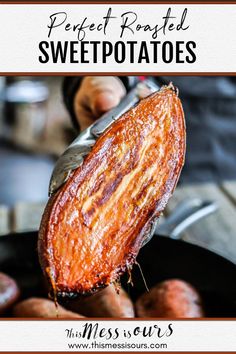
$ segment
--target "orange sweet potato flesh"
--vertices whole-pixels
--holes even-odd
[[[55,195],[50,199],[43,216],[40,228],[38,248],[41,265],[50,282],[52,287],[57,295],[70,295],[90,293],[113,282],[128,269],[131,269],[140,248],[153,223],[163,210],[177,183],[184,162],[185,148],[185,127],[184,116],[181,103],[174,88],[170,85],[144,99],[136,106],[121,116],[97,141],[82,165],[71,175],[69,179]]]

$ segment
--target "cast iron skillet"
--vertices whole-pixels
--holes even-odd
[[[155,235],[151,241],[141,249],[137,261],[140,265],[148,287],[150,288],[158,282],[172,278],[177,278],[185,280],[189,282],[198,289],[202,296],[206,315],[208,317],[236,317],[236,265],[232,262],[221,256],[211,251],[204,248],[181,240],[159,235]],[[22,298],[33,296],[47,296],[47,292],[41,270],[38,262],[37,249],[37,232],[28,232],[19,234],[12,234],[0,237],[0,271],[7,273],[16,279],[22,291]],[[183,209],[178,215],[171,218],[166,224],[160,225],[157,231],[169,230],[172,228],[171,236],[176,238],[181,230],[185,228],[191,223],[195,221],[193,215],[200,219],[202,210],[208,209],[204,207],[189,213],[183,217]],[[122,280],[123,286],[126,287],[133,300],[146,291],[145,285],[138,266],[134,266],[132,274],[132,279],[135,286],[127,285],[127,276],[124,276]],[[185,212],[191,208],[185,206]]]

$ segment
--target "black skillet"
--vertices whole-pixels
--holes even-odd
[[[236,317],[236,265],[229,260],[203,247],[180,240],[176,239],[179,235],[181,231],[198,219],[213,211],[214,205],[210,203],[202,202],[198,205],[196,201],[190,201],[179,207],[166,222],[158,227],[158,233],[165,231],[168,236],[155,235],[151,241],[142,248],[138,256],[137,261],[140,265],[148,287],[152,287],[157,283],[166,279],[177,278],[187,281],[197,288],[201,295],[203,300],[205,311],[207,317]],[[33,296],[47,296],[46,288],[40,267],[38,262],[37,251],[37,232],[28,232],[19,234],[12,234],[0,237],[0,271],[7,273],[16,279],[22,291],[22,298]],[[134,286],[127,285],[127,278],[125,275],[122,281],[124,287],[127,287],[131,297],[134,300],[141,294],[146,291],[145,285],[138,266],[134,266],[132,274],[132,278]]]

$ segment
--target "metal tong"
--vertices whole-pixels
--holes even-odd
[[[96,141],[114,121],[116,121],[119,117],[133,106],[139,102],[142,97],[142,91],[146,88],[151,94],[161,88],[151,79],[147,79],[138,83],[123,99],[118,106],[106,113],[93,124],[79,134],[77,138],[73,141],[59,158],[53,170],[49,185],[49,196],[53,195],[67,180],[72,172],[83,163],[84,158],[90,151]]]

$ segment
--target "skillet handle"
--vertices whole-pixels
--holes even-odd
[[[218,209],[218,205],[214,201],[202,200],[198,198],[193,199],[185,200],[177,206],[174,210],[164,221],[161,225],[159,225],[155,231],[156,234],[164,235],[168,235],[171,239],[181,239],[181,233],[186,230],[189,226],[193,224],[199,220],[213,213]]]

